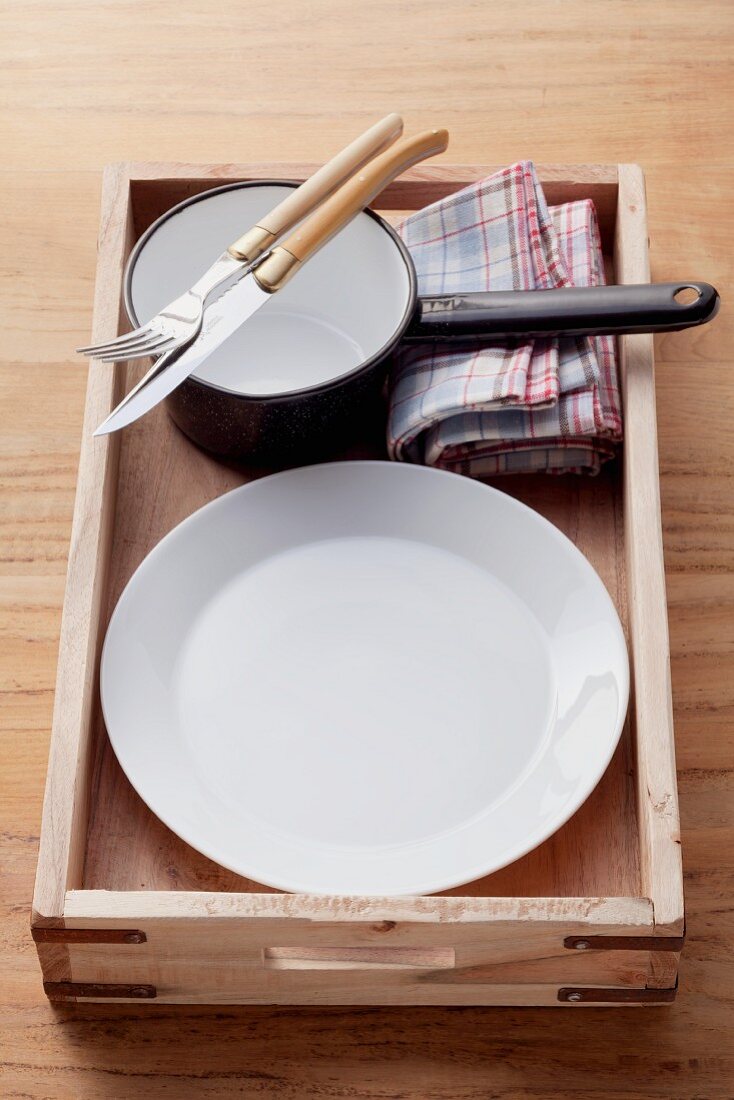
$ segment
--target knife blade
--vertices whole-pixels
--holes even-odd
[[[162,400],[195,371],[202,362],[256,312],[272,298],[271,294],[263,290],[251,275],[247,275],[236,283],[205,309],[201,332],[197,339],[182,352],[164,355],[126,396],[115,409],[97,428],[93,435],[100,436],[121,429],[145,414]]]
[[[162,357],[97,429],[95,435],[103,435],[126,426],[146,413],[176,388],[218,347],[267,302],[307,261],[381,192],[385,186],[412,165],[445,150],[449,134],[444,130],[432,130],[400,141],[377,157],[333,194],[293,232],[205,310],[201,333],[183,352]]]

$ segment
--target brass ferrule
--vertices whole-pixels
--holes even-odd
[[[280,289],[295,273],[301,265],[301,261],[286,249],[281,246],[275,248],[252,272],[253,276],[260,287],[267,293],[272,293]]]
[[[236,260],[251,263],[271,247],[277,236],[263,227],[256,225],[244,234],[228,248],[229,254]]]

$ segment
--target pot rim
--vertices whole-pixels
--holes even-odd
[[[417,280],[414,263],[406,246],[392,225],[372,209],[366,208],[362,212],[374,219],[392,239],[403,260],[408,278],[408,296],[405,310],[390,339],[376,352],[357,366],[337,377],[307,388],[276,394],[250,395],[234,391],[191,375],[181,384],[194,386],[240,401],[268,404],[298,400],[311,396],[330,392],[368,373],[391,354],[401,339],[414,312],[417,300]],[[238,189],[267,186],[284,186],[296,189],[301,181],[282,179],[235,181],[204,190],[177,203],[157,218],[137,240],[127,260],[123,283],[123,304],[130,323],[136,327],[140,324],[132,303],[132,278],[138,258],[148,241],[163,223],[187,207],[212,195]]]

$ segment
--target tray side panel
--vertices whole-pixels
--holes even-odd
[[[120,372],[92,361],[90,368],[61,630],[54,710],[34,900],[34,921],[56,922],[62,915],[65,889],[81,883],[85,848],[89,775],[88,752],[97,688],[98,653],[100,644],[100,609],[106,602],[107,563],[110,555],[112,523],[115,510],[119,440],[115,438],[93,439],[93,430],[119,398]],[[98,268],[95,292],[93,335],[94,343],[117,333],[120,322],[120,296],[123,269],[132,238],[128,180],[123,168],[111,168],[104,173]]]
[[[139,986],[151,983],[162,1003],[440,1004],[553,1003],[563,985],[584,985],[639,989],[646,985],[649,951],[575,951],[563,947],[566,935],[651,932],[652,908],[647,899],[451,899],[447,898],[369,899],[302,897],[291,895],[114,894],[79,890],[67,895],[67,922],[75,927],[135,927],[145,932],[146,942],[134,945],[94,943],[69,945],[71,981]]]
[[[305,163],[274,162],[238,165],[208,165],[133,163],[129,165],[135,233],[138,237],[157,218],[178,202],[226,182],[263,179],[303,180],[316,171],[319,165]],[[548,201],[552,204],[590,197],[595,203],[603,241],[610,242],[614,236],[617,202],[617,165],[536,165]],[[381,193],[375,207],[382,211],[395,210],[406,212],[422,208],[506,166],[503,165],[454,165],[439,162],[426,166],[417,166],[404,173]]]
[[[656,928],[669,934],[681,934],[684,922],[682,870],[670,672],[670,658],[661,517],[657,438],[653,339],[651,335],[626,336],[619,340],[624,402],[625,442],[623,469],[626,559],[636,740],[636,777],[643,892],[653,900]],[[618,282],[641,283],[650,279],[644,175],[637,165],[620,165],[615,264]]]

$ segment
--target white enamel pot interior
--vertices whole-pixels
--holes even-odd
[[[416,305],[415,272],[409,254],[393,229],[373,212],[363,212],[321,249],[272,300],[220,347],[197,370],[191,379],[236,397],[266,401],[279,398],[304,398],[339,385],[385,359],[401,336]],[[294,185],[283,182],[229,184],[183,201],[156,221],[136,245],[129,262],[125,286],[125,306],[133,324],[143,324],[179,294],[186,290],[227,246],[279,202]]]

